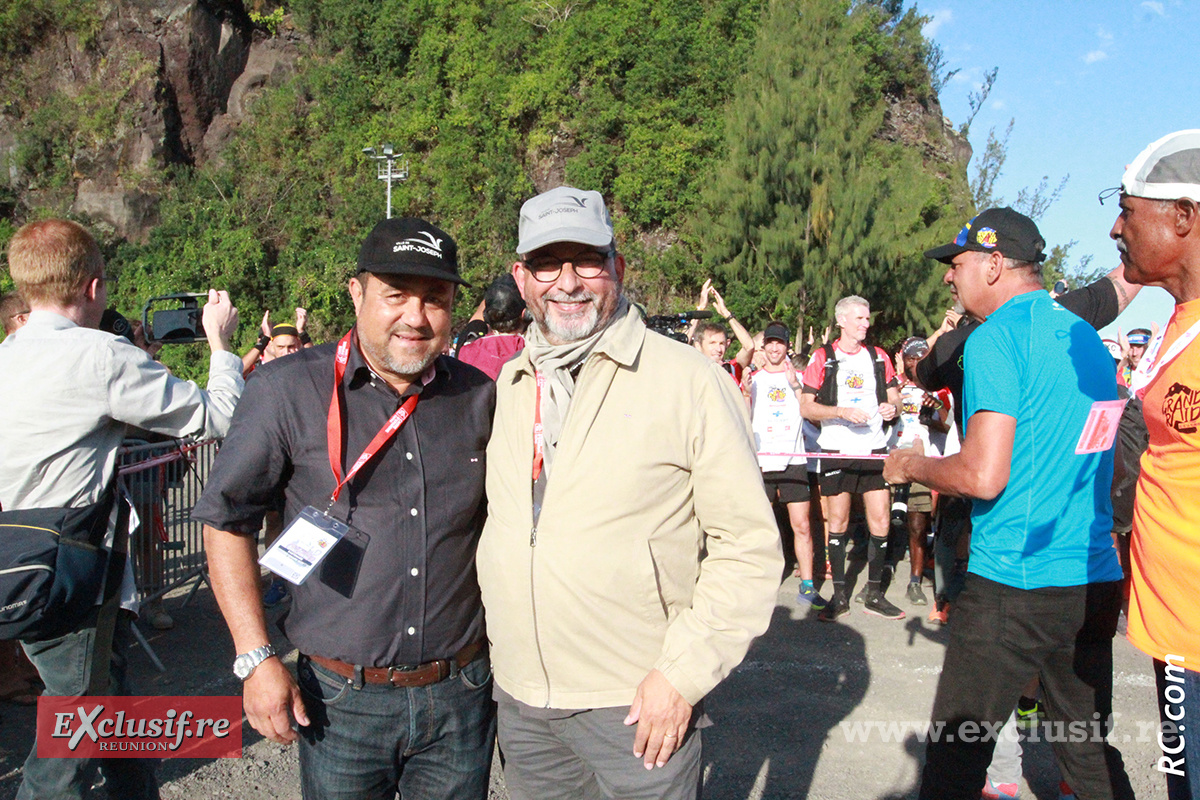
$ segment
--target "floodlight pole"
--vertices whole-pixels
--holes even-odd
[[[386,143],[380,146],[381,153],[377,153],[375,146],[363,148],[363,153],[377,163],[377,178],[386,183],[386,201],[387,205],[386,218],[390,219],[392,215],[392,185],[393,181],[401,182],[407,179],[409,175],[408,162],[406,158],[399,167],[394,162],[403,157],[403,153],[396,153],[391,143]]]

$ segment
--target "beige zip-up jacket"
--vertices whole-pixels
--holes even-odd
[[[766,630],[774,608],[783,566],[779,533],[763,488],[744,399],[731,377],[693,348],[648,331],[634,310],[613,324],[613,335],[589,357],[579,376],[559,440],[536,531],[532,515],[533,426],[536,379],[526,350],[507,364],[499,377],[496,415],[487,454],[488,517],[476,559],[497,686],[520,702],[537,707],[576,709],[628,706],[645,675],[657,667],[689,703],[696,704],[743,660],[752,639]]]

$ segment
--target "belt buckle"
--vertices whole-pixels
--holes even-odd
[[[399,666],[391,666],[387,667],[387,677],[388,683],[393,686],[396,686],[395,679],[395,675],[398,673],[410,673],[420,669],[422,665],[408,666],[410,665],[401,665]]]

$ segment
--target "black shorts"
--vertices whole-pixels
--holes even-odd
[[[886,489],[887,484],[883,477],[883,460],[839,459],[835,457],[822,456],[820,484],[822,496],[832,496],[843,493],[862,494],[870,491]],[[886,447],[872,452],[876,454],[887,454]]]
[[[792,464],[781,471],[763,472],[763,479],[769,501],[774,502],[791,503],[808,502],[811,496],[807,466]]]

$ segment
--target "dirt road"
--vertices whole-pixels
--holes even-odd
[[[923,609],[909,607],[896,588],[889,593],[911,616],[900,622],[865,616],[858,606],[838,624],[823,624],[796,608],[796,579],[784,582],[771,628],[753,647],[746,661],[706,701],[714,726],[705,732],[706,800],[813,798],[819,800],[914,797],[924,747],[914,731],[928,719],[947,634],[925,622]],[[202,587],[189,607],[181,608],[178,593],[167,602],[178,623],[173,631],[154,633],[149,642],[168,669],[159,674],[139,648],[129,654],[136,683],[143,694],[229,695],[241,691],[230,670],[234,650],[209,592]],[[246,727],[244,757],[236,760],[166,760],[160,770],[163,798],[299,799],[298,767],[294,750],[269,743]],[[1115,742],[1121,750],[1139,798],[1165,798],[1165,785],[1154,768],[1158,755],[1152,729],[1158,720],[1150,661],[1119,636],[1115,644]],[[0,800],[15,798],[21,764],[33,740],[34,710],[0,704]],[[1048,743],[1027,743],[1022,797],[1057,800],[1058,775]],[[491,788],[494,798],[507,798],[498,773]],[[281,636],[276,647],[288,648]]]

